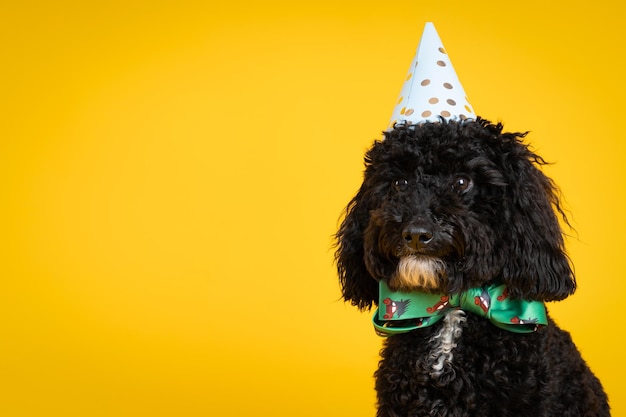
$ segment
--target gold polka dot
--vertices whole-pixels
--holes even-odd
[[[430,80],[428,79],[424,79],[421,83],[422,86],[426,86],[430,84]]]
[[[444,82],[443,87],[447,89],[451,89],[454,87],[449,83],[445,83]]]
[[[435,97],[433,97],[428,100],[428,102],[431,104],[435,104],[439,102],[439,99]]]
[[[457,104],[456,103],[455,101],[451,99],[447,99],[446,101],[448,104],[453,106]]]
[[[400,104],[404,99],[403,95],[402,97],[401,95],[398,100],[397,104]]]
[[[446,117],[450,117],[451,113],[450,115],[450,112],[444,110],[443,112],[442,110],[441,114],[440,112],[441,116]]]
[[[469,106],[467,105],[464,106],[465,110],[466,110],[471,113],[472,112]]]
[[[406,80],[408,80],[412,78],[413,73],[409,73],[406,78]]]
[[[404,114],[405,116],[409,116],[413,114],[414,113],[414,109],[410,109],[406,110]]]
[[[438,62],[437,60],[437,65],[443,67],[447,66],[445,65],[447,64],[443,61],[439,60]]]
[[[422,112],[421,116],[424,117],[429,117],[432,113],[432,112],[427,110],[423,112]]]
[[[439,52],[443,54],[446,54],[446,52],[444,48],[443,47],[439,47],[441,48],[438,48]]]
[[[406,107],[403,107],[400,112],[401,116],[402,115],[405,113],[406,109]]]

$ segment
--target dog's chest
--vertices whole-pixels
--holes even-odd
[[[455,353],[458,341],[462,334],[463,328],[462,324],[466,321],[465,312],[457,309],[450,312],[445,316],[438,331],[431,336],[429,342],[430,349],[428,357],[426,361],[428,365],[428,371],[433,379],[441,376],[447,369],[451,368]]]

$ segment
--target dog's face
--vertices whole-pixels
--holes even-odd
[[[502,127],[478,118],[478,121],[430,123],[411,127],[398,127],[386,133],[383,141],[375,142],[366,155],[364,180],[360,190],[347,207],[347,214],[337,234],[338,248],[336,255],[344,298],[361,308],[368,308],[377,301],[377,281],[385,279],[392,290],[405,291],[417,290],[440,293],[455,293],[497,279],[504,280],[513,296],[544,300],[562,299],[574,291],[575,281],[563,247],[562,233],[553,208],[561,212],[554,184],[534,165],[544,163],[522,143],[523,134],[502,133]]]

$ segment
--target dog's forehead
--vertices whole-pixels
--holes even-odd
[[[372,159],[372,163],[380,166],[384,166],[391,170],[407,173],[436,174],[454,173],[460,170],[466,170],[473,160],[480,156],[480,149],[476,146],[468,146],[464,143],[444,143],[440,141],[424,139],[416,139],[411,141],[401,142],[392,140]]]
[[[477,122],[457,123],[428,123],[410,128],[402,127],[386,132],[384,140],[376,142],[366,157],[366,161],[370,166],[375,165],[378,172],[391,171],[410,173],[441,175],[448,173],[469,172],[487,167],[492,169],[502,165],[507,154],[518,152],[520,145],[516,139],[523,135],[513,134],[509,137],[501,135],[501,126],[489,124],[482,120]]]

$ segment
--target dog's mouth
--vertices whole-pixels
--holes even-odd
[[[392,277],[388,281],[388,286],[394,291],[408,292],[417,290],[429,292],[437,292],[446,287],[447,281],[446,265],[442,258],[415,253],[402,256],[399,259],[396,270]]]
[[[418,227],[413,224],[406,227],[402,234],[402,240],[396,242],[394,258],[398,261],[394,272],[387,282],[390,288],[395,291],[423,291],[433,293],[444,292],[449,288],[448,266],[453,264],[464,256],[465,246],[461,237],[451,228]]]
[[[415,220],[407,224],[400,224],[396,221],[385,221],[383,213],[375,211],[364,234],[365,262],[368,272],[377,280],[385,279],[391,290],[403,292],[421,291],[431,293],[443,293],[452,288],[450,280],[457,281],[456,267],[464,257],[465,251],[464,241],[453,225],[448,223],[420,220]]]

